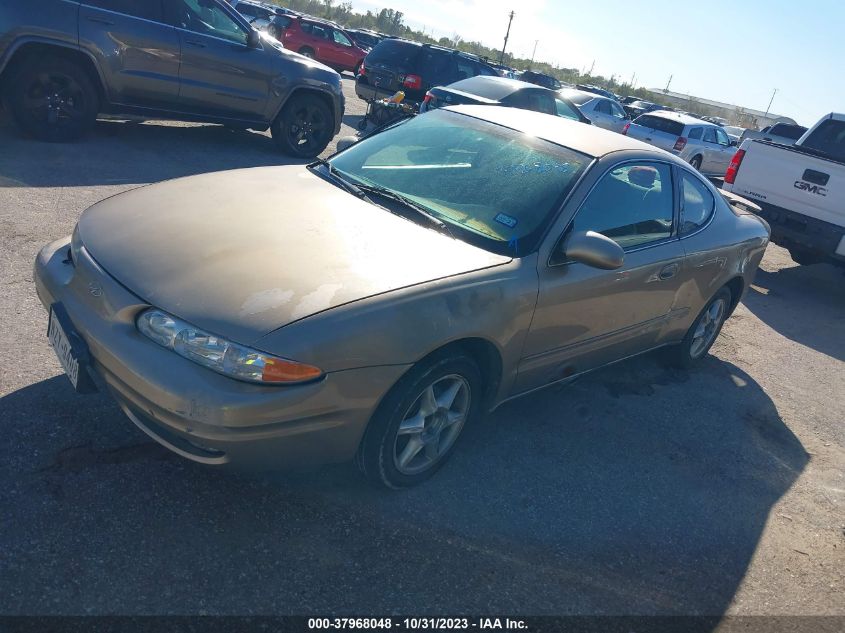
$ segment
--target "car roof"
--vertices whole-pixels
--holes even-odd
[[[557,92],[562,96],[572,101],[578,105],[582,105],[593,99],[605,100],[612,101],[609,98],[599,94],[574,88],[562,88]]]
[[[688,125],[700,127],[720,127],[717,125],[697,118],[689,115],[678,112],[662,110],[655,110],[641,116],[648,116],[657,117],[680,122],[684,125]]]
[[[444,109],[496,124],[530,135],[593,157],[600,157],[615,151],[628,150],[638,150],[661,155],[666,154],[653,146],[626,136],[597,127],[561,117],[529,110],[499,106],[475,105],[449,106]]]
[[[479,75],[458,81],[441,88],[453,89],[486,98],[497,102],[514,93],[524,89],[553,91],[531,83],[504,77]]]

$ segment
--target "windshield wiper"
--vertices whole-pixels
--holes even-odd
[[[356,187],[368,194],[377,195],[400,204],[405,208],[411,210],[442,232],[446,233],[453,238],[455,237],[448,225],[427,210],[425,206],[400,193],[394,191],[384,187],[360,183]]]
[[[330,162],[325,159],[320,158],[306,166],[312,170],[318,166],[323,166],[332,182],[333,182],[351,194],[361,199],[371,202],[367,197],[364,191],[359,187],[340,175]]]

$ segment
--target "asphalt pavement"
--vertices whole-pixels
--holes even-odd
[[[799,268],[782,248],[770,246],[755,283],[706,360],[691,372],[666,369],[654,354],[618,364],[563,388],[553,388],[507,404],[467,432],[451,462],[428,484],[404,492],[370,489],[349,464],[299,474],[238,475],[185,461],[153,443],[127,419],[107,395],[76,396],[46,340],[47,317],[31,284],[32,262],[41,245],[70,233],[82,210],[98,200],[150,182],[202,172],[285,163],[268,136],[207,125],[102,121],[92,137],[73,145],[42,144],[23,138],[4,117],[0,123],[0,426],[0,614],[447,614],[470,613],[558,614],[845,614],[845,278],[827,264]],[[347,109],[343,134],[349,134],[365,108],[346,77]]]

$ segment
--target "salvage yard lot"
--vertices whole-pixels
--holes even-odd
[[[482,613],[557,614],[845,614],[845,294],[842,272],[824,265],[798,268],[780,247],[770,246],[754,284],[706,360],[694,371],[667,370],[653,354],[603,369],[568,387],[550,389],[507,404],[465,434],[461,447],[439,475],[421,487],[394,494],[371,489],[346,464],[309,473],[244,476],[215,470],[174,457],[135,428],[107,395],[75,396],[46,340],[47,317],[31,284],[32,261],[42,244],[70,233],[81,211],[98,200],[149,182],[210,171],[286,163],[268,136],[195,124],[99,122],[94,136],[74,145],[47,145],[25,140],[4,117],[0,123],[0,215],[2,279],[0,345],[0,471],[5,485],[0,492],[0,614],[287,614]],[[347,114],[341,135],[350,134],[364,107],[346,76]]]

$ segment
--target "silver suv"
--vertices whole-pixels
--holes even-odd
[[[667,111],[657,111],[639,116],[623,130],[623,134],[648,143],[670,152],[689,162],[692,166],[704,174],[723,176],[736,150],[736,144],[721,127],[684,114]]]

